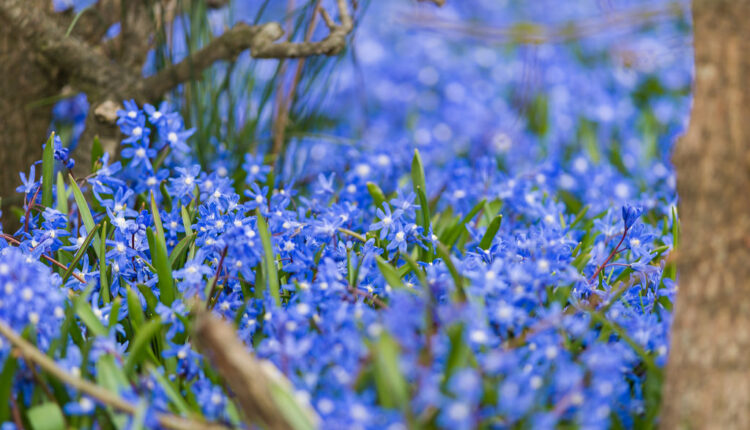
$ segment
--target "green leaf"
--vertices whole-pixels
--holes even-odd
[[[437,251],[438,255],[441,259],[446,265],[452,277],[461,301],[466,301],[467,295],[464,289],[463,283],[463,279],[457,269],[451,258],[450,254],[446,247],[442,243],[438,243]]]
[[[45,207],[52,207],[53,197],[52,191],[54,172],[54,132],[52,132],[49,137],[45,145],[43,153],[42,172],[42,205]]]
[[[85,254],[90,244],[94,238],[101,225],[97,224],[94,229],[89,232],[86,238],[81,246],[75,255],[62,277],[62,281],[64,282],[71,276],[74,271],[75,267]]]
[[[10,398],[14,380],[15,380],[14,375],[18,366],[17,359],[9,355],[5,360],[2,371],[0,374],[0,399],[8,399]],[[9,404],[6,400],[6,402],[0,402],[0,422],[5,422],[11,420],[11,414]]]
[[[278,275],[275,258],[273,251],[271,240],[271,235],[268,228],[267,222],[258,209],[256,212],[257,225],[261,239],[264,252],[263,259],[265,270],[265,275],[268,288],[277,305],[281,304]]]
[[[458,240],[465,229],[466,224],[474,218],[484,206],[487,200],[483,199],[471,209],[471,211],[446,232],[441,239],[441,242],[445,244],[450,249]]]
[[[181,206],[181,216],[186,235],[193,235],[192,227],[192,223],[191,218],[187,210],[184,206]],[[195,254],[195,245],[193,241],[190,248],[187,259],[192,260]]]
[[[277,406],[278,410],[283,411],[284,418],[291,429],[298,430],[313,430],[318,428],[316,416],[313,411],[309,408],[302,406],[290,391],[280,384],[272,382],[269,387],[272,399]]]
[[[55,402],[48,402],[37,406],[35,406],[28,410],[27,417],[32,429],[37,430],[65,430],[65,421],[60,407]]]
[[[583,220],[588,211],[590,207],[589,205],[585,205],[579,212],[571,223],[569,227],[572,230],[577,224]]]
[[[104,303],[110,303],[110,293],[107,270],[106,259],[99,257],[100,292],[101,296]],[[105,220],[102,224],[101,232],[99,242],[99,251],[97,255],[106,257],[106,248],[107,226],[107,221]]]
[[[401,289],[408,289],[404,284],[396,269],[380,256],[376,255],[375,257],[378,267],[386,281],[388,285],[394,288]]]
[[[187,249],[191,246],[197,235],[196,233],[192,233],[192,234],[185,236],[173,249],[169,257],[169,264],[173,269],[177,269],[176,265],[177,265],[181,257],[186,253]]]
[[[150,231],[153,240],[150,239],[152,260],[153,264],[157,271],[159,291],[161,301],[168,306],[174,301],[176,295],[172,273],[172,267],[168,259],[165,237],[159,210],[156,204],[153,193],[150,196],[152,214],[156,230],[155,233],[148,229],[147,236]]]
[[[75,311],[78,316],[95,336],[107,336],[108,332],[98,317],[94,313],[90,305],[84,298],[86,296],[79,296],[74,302]]]
[[[385,196],[383,192],[377,184],[371,182],[367,182],[367,187],[370,194],[373,199],[374,205],[377,208],[382,208],[386,200]]]
[[[494,239],[501,225],[503,216],[499,213],[490,223],[483,237],[480,242],[479,247],[484,250],[488,250],[491,246]]]
[[[464,325],[460,323],[448,327],[446,331],[449,337],[450,345],[448,356],[445,363],[445,367],[443,383],[446,384],[455,371],[464,368],[468,365],[471,351],[464,338]]]
[[[373,351],[374,355],[374,376],[377,394],[381,405],[387,408],[396,408],[404,410],[408,407],[409,401],[409,386],[399,367],[399,347],[394,338],[387,333],[383,333],[378,340]]]
[[[68,215],[68,194],[67,194],[63,176],[61,172],[58,172],[57,177],[56,183],[57,203],[57,210],[63,214]]]
[[[420,187],[416,187],[416,192],[421,210],[417,214],[417,221],[422,226],[424,234],[427,235],[431,231],[430,210],[424,190]],[[433,244],[427,243],[428,249],[426,250],[420,248],[420,257],[422,261],[430,262],[433,260],[434,252]]]
[[[158,305],[158,300],[150,287],[144,284],[138,284],[137,286],[139,290],[144,297],[146,301],[149,311],[153,313]]]
[[[191,410],[184,398],[179,392],[172,384],[162,373],[155,369],[151,369],[151,374],[163,389],[168,398],[175,406],[177,410],[181,415],[186,416],[190,414]]]
[[[135,332],[139,331],[141,326],[145,323],[145,318],[139,296],[129,285],[125,285],[126,293],[126,298],[128,309],[128,315]]]
[[[420,190],[425,196],[425,201],[427,200],[426,195],[427,191],[424,168],[419,151],[415,148],[411,168],[411,178],[414,191],[417,196],[420,196]],[[421,203],[421,196],[420,199],[420,208],[416,214],[416,219],[425,222],[425,213],[427,213],[427,225],[429,222],[429,206],[425,204]],[[428,231],[425,227],[425,234]]]
[[[96,164],[103,155],[104,153],[102,145],[100,140],[98,136],[93,137],[93,142],[91,156],[91,168],[93,173]]]
[[[95,229],[96,224],[90,210],[87,202],[84,196],[72,175],[69,175],[70,183],[70,188],[71,188],[82,219],[87,231],[89,232]],[[98,238],[95,241],[95,251],[99,260],[103,260],[103,255],[101,255],[101,248]]]
[[[132,375],[135,370],[135,366],[141,364],[150,346],[150,340],[159,333],[162,327],[161,320],[157,317],[147,322],[137,331],[129,349],[127,358],[124,365],[124,370],[127,375]]]

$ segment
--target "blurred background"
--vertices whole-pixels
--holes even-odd
[[[242,163],[245,152],[263,156],[271,151],[281,112],[289,112],[281,141],[274,143],[284,149],[280,164],[282,181],[307,182],[322,172],[338,172],[356,187],[370,180],[395,188],[395,167],[409,162],[414,147],[418,147],[430,166],[457,164],[470,168],[482,156],[492,156],[511,177],[520,173],[537,174],[560,189],[569,209],[575,212],[580,203],[573,196],[582,193],[594,201],[600,199],[603,207],[644,196],[648,207],[656,197],[674,201],[674,180],[668,156],[676,137],[685,129],[689,109],[692,72],[692,46],[688,0],[578,0],[574,2],[501,0],[447,1],[444,6],[412,0],[356,1],[356,27],[352,45],[339,56],[280,61],[251,59],[246,52],[234,63],[217,64],[199,79],[174,91],[169,98],[197,131],[192,143],[195,157],[204,167],[230,172]],[[319,1],[234,1],[224,8],[210,11],[202,1],[183,5],[188,12],[162,30],[143,72],[149,74],[181,59],[236,22],[282,21],[292,39],[323,38],[328,30],[312,12]],[[57,102],[53,126],[74,147],[88,106],[83,95]],[[453,204],[473,200],[478,190],[440,173],[438,168],[427,168],[430,191],[448,190]],[[90,2],[57,1],[56,8],[84,10]]]

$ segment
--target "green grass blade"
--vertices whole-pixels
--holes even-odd
[[[52,132],[49,137],[44,147],[42,168],[43,172],[42,181],[42,205],[45,207],[52,207],[53,197],[52,193],[54,170],[54,132]]]
[[[495,236],[500,228],[502,221],[503,215],[499,214],[492,220],[480,242],[479,247],[484,250],[488,250],[491,246]]]
[[[68,215],[68,201],[67,203],[68,194],[67,194],[63,176],[61,172],[58,172],[57,177],[56,183],[57,205],[57,210],[63,214]]]
[[[86,238],[81,246],[75,255],[62,277],[62,281],[65,282],[72,274],[76,266],[85,254],[88,248],[95,236],[99,229],[102,224],[97,224],[93,230],[89,232]]]
[[[270,234],[267,223],[265,219],[258,209],[256,215],[258,228],[264,250],[263,261],[265,267],[267,286],[272,296],[275,300],[277,305],[281,304],[278,275],[275,258],[273,251]]]
[[[156,231],[150,233],[153,239],[150,244],[152,245],[151,250],[153,266],[156,268],[161,301],[168,306],[173,302],[176,296],[171,266],[167,256],[167,251],[164,233],[159,211],[152,192],[150,197],[152,214]],[[148,229],[147,234],[152,230]]]
[[[82,219],[88,233],[89,232],[95,230],[96,225],[87,202],[84,196],[72,175],[69,175],[70,183],[70,188],[71,188]],[[99,240],[95,238],[95,251],[99,259],[102,260],[103,256],[101,252]]]
[[[137,365],[141,364],[146,356],[152,338],[159,334],[162,327],[161,320],[157,317],[145,323],[136,333],[130,347],[127,358],[124,365],[124,370],[127,375],[132,375],[134,372]]]

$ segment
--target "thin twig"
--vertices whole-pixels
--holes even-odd
[[[68,267],[51,257],[41,253],[41,257],[67,272]],[[0,237],[12,243],[17,246],[21,246],[21,242],[9,235],[4,233],[0,233]],[[87,284],[86,280],[77,273],[73,272],[74,273],[70,274],[83,284]]]
[[[4,322],[0,320],[0,334],[19,350],[26,359],[31,361],[62,382],[95,399],[101,403],[128,414],[135,415],[138,411],[138,406],[128,401],[108,390],[98,385],[70,374],[60,367],[50,358],[20,336]],[[223,425],[190,419],[170,414],[160,413],[156,417],[160,425],[166,428],[178,430],[187,429],[203,429],[224,430],[228,428]]]

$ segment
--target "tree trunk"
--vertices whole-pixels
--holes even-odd
[[[663,399],[662,429],[693,428],[750,429],[750,26],[746,23],[750,12],[750,0],[693,0],[696,77],[694,104],[689,128],[673,154],[676,167],[683,241],[677,251],[679,282],[671,339],[671,347]]]
[[[55,95],[60,91],[59,80],[55,78],[55,71],[38,58],[33,53],[20,38],[15,35],[8,24],[0,20],[0,196],[3,200],[3,217],[5,230],[9,231],[14,224],[8,211],[10,203],[22,204],[14,190],[20,184],[19,171],[26,171],[34,161],[41,159],[42,147],[51,119],[52,106],[48,104],[36,107],[29,105]],[[37,180],[41,172],[41,168],[37,168]]]

